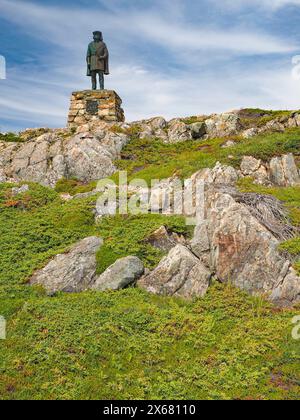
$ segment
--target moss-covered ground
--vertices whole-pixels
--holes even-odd
[[[138,255],[150,269],[163,255],[143,240],[162,224],[184,235],[190,234],[182,218],[152,215],[105,218],[96,226],[92,212],[94,197],[63,202],[58,192],[76,192],[93,188],[64,180],[57,187],[57,192],[31,183],[29,192],[12,197],[10,185],[0,183],[0,314],[7,319],[7,340],[0,340],[0,399],[264,399],[300,399],[300,341],[292,339],[292,318],[300,313],[300,307],[290,310],[278,310],[258,298],[250,297],[229,285],[213,284],[205,298],[189,302],[176,299],[155,296],[134,288],[115,293],[88,292],[74,295],[59,294],[51,298],[46,296],[42,289],[29,287],[27,282],[33,272],[58,253],[63,252],[80,239],[92,235],[103,236],[106,245],[97,254],[98,272],[102,271],[118,258],[127,255]],[[120,169],[128,169],[132,178],[136,176],[147,180],[167,177],[177,173],[184,178],[204,166],[213,166],[217,160],[237,165],[243,155],[248,154],[265,159],[287,152],[299,155],[300,131],[292,130],[282,134],[274,134],[249,140],[236,139],[237,145],[227,150],[220,147],[226,140],[222,139],[168,146],[158,141],[136,140],[127,146],[119,163]],[[285,202],[295,225],[300,225],[300,193],[298,188],[278,188],[270,189],[254,186],[249,179],[238,185],[241,190],[269,193]],[[299,253],[299,242],[297,238],[281,246],[296,258]]]

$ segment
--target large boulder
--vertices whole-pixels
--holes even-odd
[[[114,290],[118,290],[123,289],[130,285],[135,283],[144,273],[144,265],[140,259],[134,256],[130,256],[118,260],[96,279],[92,287],[92,289],[99,291]]]
[[[205,122],[197,122],[190,125],[190,129],[192,134],[192,138],[195,139],[199,139],[206,135],[206,126]]]
[[[168,128],[168,140],[166,140],[170,143],[177,143],[184,142],[190,140],[192,140],[192,134],[191,130],[188,125],[187,125],[182,121],[178,119],[177,119],[170,121]]]
[[[291,278],[291,262],[277,250],[280,242],[262,222],[255,217],[248,206],[240,202],[230,194],[211,188],[206,194],[205,204],[206,208],[206,220],[200,222],[195,230],[195,234],[191,244],[194,253],[216,276],[221,282],[230,282],[242,289],[254,295],[258,294],[266,296],[278,304],[284,305],[288,302],[295,305],[300,299],[300,278],[293,272]]]
[[[269,185],[270,183],[270,179],[267,168],[262,162],[259,158],[259,160],[251,156],[244,156],[241,165],[241,172],[243,176],[248,177],[252,177],[255,183],[261,185]]]
[[[188,298],[204,296],[209,286],[211,275],[210,271],[200,262],[198,258],[194,255],[183,245],[178,245],[169,252],[168,256],[163,259],[155,270],[141,278],[137,283],[139,287],[143,288],[152,293],[170,296],[178,296]]]
[[[147,237],[145,241],[149,244],[158,249],[159,249],[164,252],[168,252],[178,244],[180,243],[184,245],[186,244],[186,241],[184,237],[177,234],[173,232],[168,232],[165,226],[161,226],[161,227]]]
[[[60,291],[70,293],[74,293],[81,292],[91,287],[95,280],[96,268],[96,253],[103,243],[102,239],[95,237],[90,237],[81,241],[71,248],[69,252],[58,255],[52,260],[42,269],[37,271],[32,277],[29,284],[36,285],[42,285],[50,296],[55,293]]]
[[[167,141],[167,129],[166,131],[167,124],[166,120],[162,117],[156,117],[151,119],[134,122],[129,125],[129,130],[132,126],[139,138],[143,139],[150,138],[159,138],[163,140],[163,141]]]
[[[164,130],[167,126],[167,124],[166,120],[162,117],[156,117],[149,120],[150,125],[154,132],[156,132],[160,130]]]
[[[271,300],[276,304],[281,306],[290,307],[296,303],[300,302],[300,278],[294,269],[290,268],[288,273],[284,279],[279,283],[276,286],[271,295]]]
[[[129,190],[132,195],[129,201],[129,206],[133,205],[140,208],[141,207],[146,211],[150,211],[153,213],[160,213],[168,215],[174,213],[174,201],[176,201],[176,195],[178,191],[180,195],[182,191],[182,183],[180,179],[175,176],[174,177],[163,180],[153,185],[151,189],[147,188],[130,186]]]
[[[242,132],[242,137],[245,139],[249,139],[254,137],[258,135],[259,133],[259,129],[255,127],[248,129]]]
[[[300,185],[300,177],[298,169],[295,163],[294,157],[292,154],[288,154],[281,157],[277,157],[272,159],[270,163],[270,178],[272,182],[276,185],[281,186],[295,186]]]
[[[38,139],[31,140],[26,143],[17,144],[15,148],[8,147],[5,152],[9,154],[9,160],[3,163],[2,168],[8,176],[14,178],[19,181],[26,181],[37,182],[49,186],[54,186],[57,180],[66,176],[66,168],[63,155],[63,139],[53,132],[41,135]],[[0,155],[3,159],[3,154]]]
[[[116,169],[112,162],[113,156],[110,150],[102,145],[100,141],[93,136],[89,135],[77,135],[70,140],[66,145],[65,150],[65,159],[68,170],[68,177],[75,177],[80,180],[85,181],[100,179],[113,174],[116,170]]]
[[[24,143],[0,144],[0,173],[3,180],[12,178],[18,181],[28,181],[40,183],[44,185],[53,187],[63,177],[70,178],[74,177],[82,181],[89,181],[96,180],[110,176],[116,171],[113,161],[120,158],[120,153],[125,144],[129,141],[129,137],[121,133],[116,134],[108,130],[99,130],[97,134],[83,133],[73,136],[60,130],[52,130]]]
[[[224,137],[235,135],[239,133],[241,129],[241,125],[239,115],[236,113],[223,113],[225,114],[215,115],[205,121],[207,135],[211,138]]]
[[[215,168],[206,168],[199,171],[194,174],[191,178],[191,182],[198,181],[202,181],[206,184],[216,184],[235,185],[239,178],[238,172],[231,166],[223,165],[218,161],[214,167]]]

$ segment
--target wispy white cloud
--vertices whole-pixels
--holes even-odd
[[[212,49],[229,51],[241,54],[254,54],[281,53],[295,50],[296,46],[261,31],[247,31],[241,27],[229,29],[223,29],[202,23],[200,27],[190,22],[189,24],[170,19],[169,15],[163,15],[159,12],[124,10],[111,12],[103,9],[87,10],[72,8],[45,6],[18,0],[0,0],[1,12],[2,16],[21,26],[30,33],[57,44],[72,49],[82,47],[90,33],[90,29],[100,25],[113,41],[117,43],[125,37],[137,42],[144,38],[149,42],[154,42],[168,48],[178,49],[178,54],[184,48],[190,51],[198,51]]]
[[[227,30],[215,20],[197,27],[185,14],[183,2],[176,0],[162,0],[160,8],[156,7],[123,9],[124,1],[111,1],[106,7],[88,8],[53,6],[21,0],[0,0],[1,17],[21,29],[25,33],[33,35],[46,44],[52,43],[55,47],[41,57],[42,74],[39,67],[18,66],[9,68],[8,79],[0,82],[0,118],[9,121],[7,127],[26,127],[30,124],[38,125],[65,126],[70,92],[87,88],[90,82],[85,75],[85,51],[92,29],[102,29],[109,41],[112,61],[112,74],[107,79],[107,88],[115,89],[124,100],[124,106],[128,120],[134,120],[159,115],[171,118],[177,115],[191,115],[216,112],[247,106],[278,108],[299,108],[300,87],[291,77],[290,60],[286,58],[296,47],[284,38],[268,33],[262,28],[245,29],[242,22]],[[256,55],[250,66],[243,64],[242,59],[251,60],[251,55]],[[165,67],[151,57],[157,55],[165,62]],[[261,62],[257,57],[263,59],[271,54],[270,62]],[[168,13],[168,4],[173,11]]]
[[[239,8],[248,8],[257,9],[263,8],[268,9],[273,12],[283,7],[290,6],[300,6],[300,0],[233,0],[235,1],[229,0],[222,0],[222,3],[218,0],[207,0],[213,4],[217,4],[220,8],[225,7],[230,9],[235,10]]]

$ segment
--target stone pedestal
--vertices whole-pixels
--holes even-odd
[[[101,90],[88,90],[84,91],[72,92],[71,102],[68,120],[68,129],[76,128],[90,122],[100,121],[113,122],[124,122],[125,118],[123,109],[121,107],[122,101],[115,91],[106,90],[100,91]]]

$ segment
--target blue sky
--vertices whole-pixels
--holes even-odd
[[[85,56],[88,43],[94,30],[102,30],[110,52],[111,75],[106,78],[106,87],[117,91],[123,99],[126,116],[129,121],[160,115],[170,118],[177,116],[208,114],[246,107],[259,107],[277,109],[300,109],[300,81],[292,77],[292,56],[300,54],[300,0],[105,0],[42,0],[0,0],[0,54],[7,59],[7,80],[0,80],[0,131],[8,131],[40,126],[59,127],[65,126],[71,91],[90,88],[90,80],[86,77]]]

